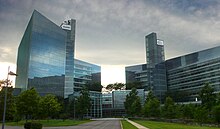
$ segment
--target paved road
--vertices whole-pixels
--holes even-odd
[[[94,121],[87,123],[76,126],[72,126],[58,127],[43,127],[43,129],[121,129],[120,120],[121,119],[108,118],[106,119],[94,119],[97,121]],[[23,127],[13,126],[6,126],[5,129],[24,129]]]
[[[59,127],[45,127],[42,129],[121,129],[120,121],[118,120],[97,120],[99,121],[95,121],[83,124],[77,126],[73,126]]]

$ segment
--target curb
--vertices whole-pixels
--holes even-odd
[[[123,129],[122,123],[121,119],[120,121],[121,129]]]

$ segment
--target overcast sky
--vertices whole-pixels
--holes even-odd
[[[220,45],[220,0],[135,0],[52,0],[0,0],[0,23],[1,27],[0,32],[0,60],[1,66],[0,72],[5,71],[5,67],[10,64],[13,68],[16,63],[17,53],[17,49],[29,20],[34,9],[38,10],[41,13],[58,25],[66,19],[72,18],[77,20],[76,31],[76,49],[75,57],[82,60],[100,65],[102,66],[102,78],[103,84],[106,84],[116,82],[124,82],[124,66],[136,64],[145,63],[145,45],[144,36],[152,32],[157,32],[158,38],[164,40],[165,48],[165,58],[167,59],[216,46]]]

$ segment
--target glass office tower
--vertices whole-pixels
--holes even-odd
[[[32,15],[24,34],[18,49],[17,66],[17,74],[19,75],[16,79],[16,83],[15,88],[21,88],[22,90],[26,90],[33,87],[37,90],[40,95],[44,95],[50,93],[67,98],[69,94],[73,93],[73,87],[74,79],[73,81],[74,67],[74,54],[75,32],[75,20],[71,20],[64,26],[58,26],[51,21],[47,18],[35,10]]]
[[[167,76],[167,82],[168,90],[174,93],[181,93],[182,97],[177,101],[181,101],[185,102],[190,101],[194,101],[199,100],[198,94],[200,90],[201,90],[205,83],[209,83],[215,90],[217,94],[220,90],[220,46],[197,52],[182,56],[167,60],[166,62]]]
[[[206,83],[208,83],[215,89],[215,93],[220,93],[220,46],[205,50],[174,58],[164,61],[164,50],[163,41],[157,39],[156,33],[152,33],[146,36],[146,58],[147,64],[143,64],[139,65],[129,66],[125,68],[126,72],[126,83],[138,82],[145,90],[151,89],[155,95],[163,101],[165,96],[166,91],[168,91],[167,93],[172,96],[175,101],[180,102],[196,102],[199,98],[198,94]]]
[[[144,64],[129,66],[125,68],[126,76],[126,82],[127,84],[134,83],[140,85],[139,88],[142,88],[146,90],[144,91],[152,90],[155,96],[156,96],[162,101],[165,95],[166,90],[167,92],[166,75],[165,61],[164,50],[164,44],[162,40],[157,39],[157,37],[156,33],[151,33],[145,37],[146,47],[146,64]]]

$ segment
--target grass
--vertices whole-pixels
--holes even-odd
[[[148,128],[153,129],[220,129],[220,128],[214,127],[197,126],[195,126],[187,125],[174,123],[160,122],[151,121],[139,120],[134,120],[134,122],[138,123]]]
[[[123,129],[139,129],[137,128],[133,125],[127,121],[126,120],[122,120],[121,123],[122,123]]]
[[[73,126],[89,122],[91,122],[91,120],[64,120],[66,121],[60,120],[48,120],[50,121],[44,120],[34,120],[34,122],[38,122],[44,125],[42,126],[45,127],[49,127],[64,126]],[[26,121],[20,121],[18,122],[7,122],[6,125],[15,126],[23,126],[25,122]]]

